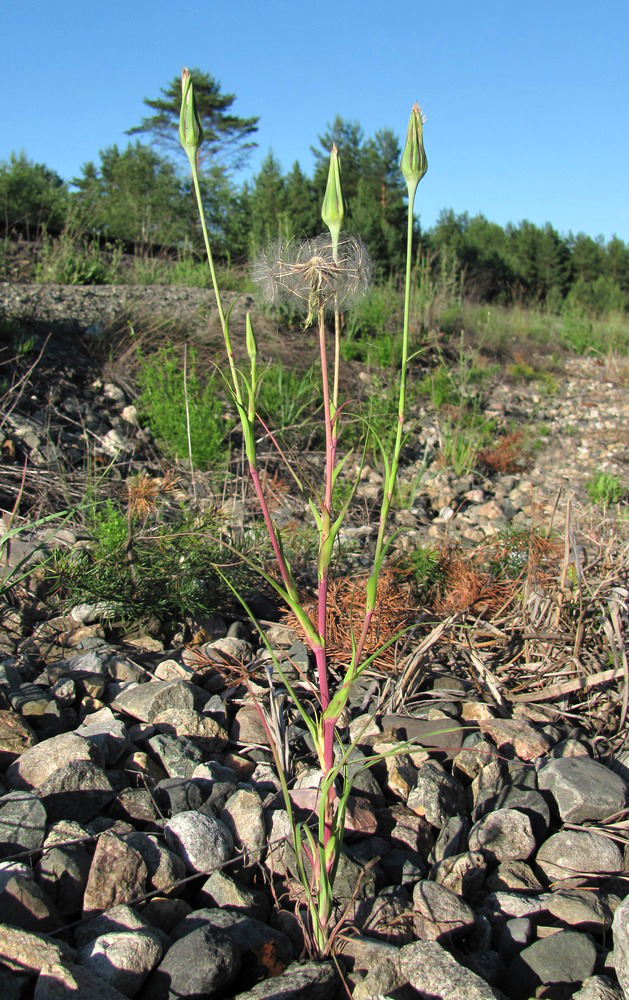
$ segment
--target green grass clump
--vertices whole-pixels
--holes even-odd
[[[209,377],[203,385],[196,375],[196,354],[192,349],[188,354],[187,377],[184,381],[184,363],[171,344],[149,357],[140,355],[138,414],[140,421],[148,425],[155,438],[161,443],[169,456],[181,459],[188,458],[188,435],[186,405],[186,387],[187,389],[191,455],[194,466],[200,469],[221,468],[225,466],[228,452],[227,437],[232,425],[224,416],[225,405],[222,382],[218,376]]]
[[[272,430],[284,430],[295,427],[305,420],[311,418],[319,401],[320,391],[316,384],[312,369],[303,376],[277,362],[267,366],[261,378],[257,400],[257,408],[263,419]]]
[[[624,497],[626,490],[619,476],[603,471],[591,477],[586,484],[586,490],[591,501],[606,508],[613,503],[619,503]]]
[[[213,564],[229,565],[228,574],[242,585],[245,578],[243,569],[237,566],[233,549],[222,546],[219,540],[221,526],[217,513],[194,514],[182,509],[170,515],[168,520],[154,514],[144,518],[131,514],[115,501],[109,500],[87,507],[85,523],[92,536],[91,546],[77,551],[56,551],[49,573],[58,591],[72,603],[102,601],[110,605],[113,618],[129,623],[155,620],[166,623],[181,622],[185,617],[210,610],[221,611],[231,601],[228,588]]]
[[[433,546],[421,546],[405,555],[400,564],[401,569],[411,574],[416,591],[426,600],[444,580],[442,553]]]

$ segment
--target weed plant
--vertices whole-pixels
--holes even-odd
[[[140,421],[146,422],[154,436],[163,444],[166,454],[182,460],[190,455],[194,466],[203,470],[224,468],[228,457],[228,436],[232,423],[226,416],[222,381],[218,375],[211,376],[202,384],[197,375],[196,355],[192,349],[188,352],[187,371],[184,372],[182,360],[171,343],[153,355],[145,357],[138,348],[140,367],[137,380],[140,393],[138,399],[138,414]]]
[[[606,508],[621,501],[627,492],[619,476],[613,474],[605,471],[601,471],[590,478],[586,484],[586,489],[589,497],[592,502]]]
[[[255,702],[273,751],[291,827],[297,873],[305,893],[312,947],[318,955],[330,954],[340,927],[334,920],[334,882],[340,858],[352,779],[347,766],[354,747],[343,744],[338,723],[355,684],[375,654],[366,652],[371,623],[378,604],[378,585],[388,548],[387,525],[403,443],[409,354],[409,332],[414,200],[417,187],[427,168],[423,142],[423,118],[416,104],[411,114],[401,168],[408,187],[408,207],[403,331],[401,341],[397,407],[391,430],[392,447],[379,440],[384,486],[372,567],[367,579],[359,620],[350,620],[352,652],[337,684],[332,677],[328,652],[332,556],[357,483],[339,506],[336,489],[349,453],[341,456],[339,450],[346,409],[340,397],[342,311],[363,294],[369,283],[370,269],[366,252],[358,237],[341,234],[344,211],[339,153],[333,145],[321,217],[329,232],[313,240],[278,242],[262,250],[255,264],[255,276],[270,303],[287,302],[302,310],[306,326],[315,325],[319,340],[325,458],[321,485],[308,493],[295,468],[288,468],[310,509],[318,536],[316,602],[312,612],[300,597],[278,525],[274,522],[259,467],[255,426],[260,377],[257,360],[257,346],[250,316],[246,316],[246,342],[249,364],[246,374],[235,365],[229,312],[224,311],[203,210],[198,173],[198,158],[203,136],[189,71],[183,70],[179,136],[190,165],[229,367],[228,380],[240,419],[252,486],[267,530],[278,571],[272,576],[260,567],[259,572],[275,590],[298,622],[315,661],[317,702],[314,709],[288,681],[276,657],[273,665],[310,735],[321,768],[316,826],[296,822],[289,789],[290,778],[279,737],[273,738],[273,720],[259,700]],[[365,767],[381,759],[377,754]]]
[[[109,246],[103,250],[97,241],[84,234],[70,222],[64,228],[58,239],[53,239],[44,232],[40,254],[35,269],[35,278],[36,282],[74,285],[99,285],[115,283],[118,277],[122,253],[119,247]]]
[[[106,602],[112,618],[125,623],[148,622],[181,622],[197,613],[222,610],[233,601],[225,576],[235,585],[246,585],[242,570],[235,564],[231,547],[227,548],[220,541],[223,530],[220,515],[215,511],[192,513],[181,507],[164,516],[152,499],[145,507],[134,501],[132,487],[127,505],[111,499],[91,503],[85,511],[85,525],[93,539],[88,547],[72,551],[56,550],[49,571],[49,579],[72,602]],[[228,567],[217,573],[216,564]]]

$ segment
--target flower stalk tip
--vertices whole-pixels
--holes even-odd
[[[331,232],[333,245],[336,251],[344,214],[344,208],[341,183],[341,169],[340,160],[336,144],[333,144],[330,156],[329,174],[321,212],[322,220]]]
[[[400,165],[401,171],[407,183],[409,198],[412,202],[419,183],[427,171],[428,165],[423,142],[423,124],[425,119],[419,106],[416,102],[412,109],[408,125],[406,140]]]
[[[203,140],[203,131],[196,103],[191,76],[187,68],[183,68],[181,77],[182,97],[179,127],[179,136],[180,142],[191,162],[196,161],[196,157]]]

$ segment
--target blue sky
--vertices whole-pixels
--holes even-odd
[[[246,173],[252,173],[271,148],[286,170],[297,159],[308,173],[313,164],[310,148],[336,114],[360,122],[367,136],[387,125],[403,137],[412,104],[418,100],[426,115],[425,140],[430,169],[419,189],[417,206],[424,227],[434,224],[441,208],[480,213],[501,224],[527,219],[540,225],[550,220],[563,234],[569,231],[629,239],[629,5],[626,0],[599,0],[598,5],[580,0],[361,0],[318,0],[317,4],[288,0],[110,0],[101,4],[82,0],[1,0],[2,58],[0,62],[0,160],[19,149],[69,180],[106,145],[127,143],[124,131],[144,117],[143,97],[153,97],[186,64],[214,74],[224,91],[237,94],[236,114],[261,116],[258,145]]]

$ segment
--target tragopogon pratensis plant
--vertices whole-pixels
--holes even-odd
[[[318,532],[317,611],[312,621],[300,599],[282,543],[281,531],[272,519],[259,472],[256,451],[257,348],[250,316],[246,316],[245,334],[249,365],[248,375],[237,369],[231,344],[230,315],[222,307],[201,200],[198,177],[198,152],[203,138],[190,74],[183,70],[180,139],[190,163],[213,285],[228,358],[230,390],[241,421],[250,476],[275,556],[280,580],[259,569],[297,618],[316,663],[318,707],[314,713],[284,676],[280,664],[275,661],[280,677],[313,739],[321,770],[318,821],[314,828],[295,822],[282,749],[271,741],[291,825],[299,876],[306,893],[313,945],[320,956],[330,953],[338,928],[333,919],[333,886],[342,846],[346,811],[351,784],[346,767],[354,745],[344,746],[337,726],[354,684],[375,654],[366,655],[367,638],[377,602],[377,585],[387,550],[386,529],[402,449],[408,361],[410,286],[414,202],[416,189],[428,166],[423,144],[423,116],[417,104],[412,108],[401,165],[408,189],[406,284],[398,413],[392,453],[382,452],[385,484],[372,570],[368,579],[365,614],[353,637],[353,651],[341,682],[332,689],[326,644],[330,566],[335,542],[353,496],[353,489],[336,514],[334,503],[336,481],[347,457],[337,459],[343,408],[339,401],[341,312],[367,289],[372,271],[367,251],[358,237],[341,232],[344,213],[339,152],[333,145],[321,218],[329,232],[312,240],[279,242],[263,250],[254,264],[254,275],[265,297],[272,302],[289,300],[302,305],[307,326],[316,322],[319,337],[326,453],[322,487],[307,500]],[[334,320],[334,371],[328,371],[328,316]],[[259,705],[259,712],[271,737],[273,728]],[[305,495],[297,470],[291,468],[291,474]],[[364,761],[370,767],[378,757]]]

